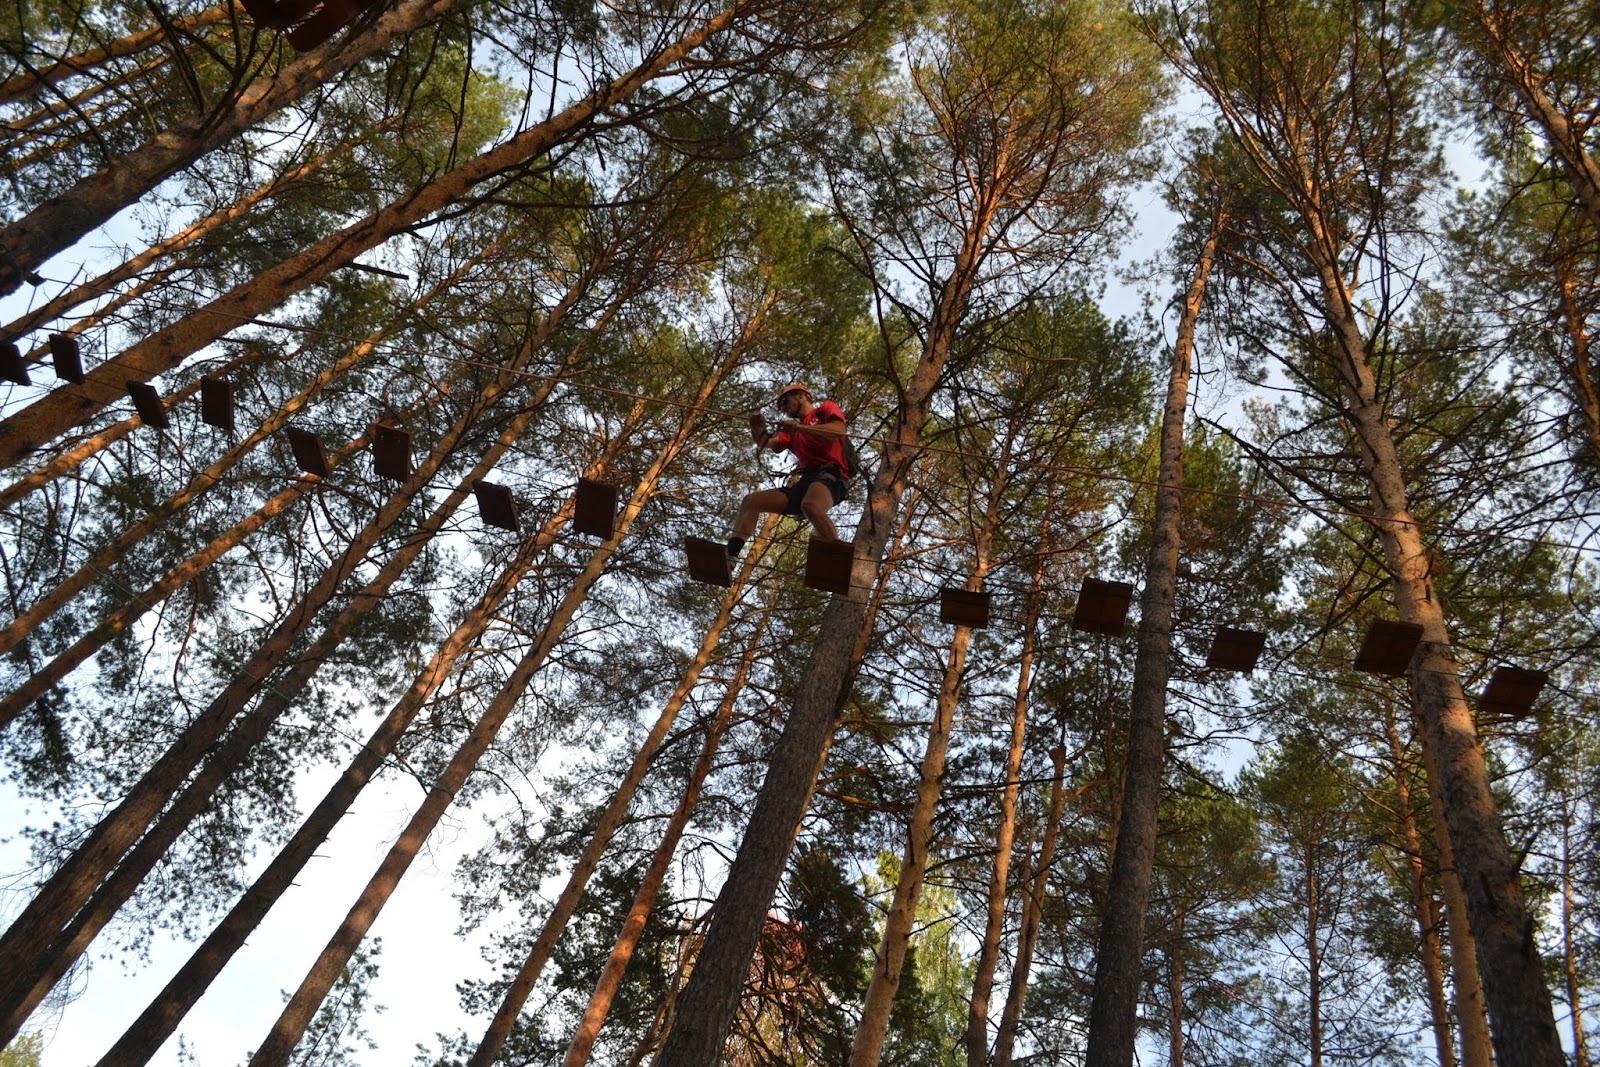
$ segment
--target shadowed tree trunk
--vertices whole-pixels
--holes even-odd
[[[1170,673],[1173,615],[1180,552],[1185,419],[1195,327],[1226,215],[1220,206],[1215,212],[1187,291],[1175,341],[1161,429],[1159,478],[1141,604],[1122,797],[1112,865],[1098,941],[1085,1064],[1089,1067],[1129,1067],[1133,1062],[1137,1023],[1137,1002],[1142,980],[1143,934],[1154,855],[1166,751],[1166,692]]]

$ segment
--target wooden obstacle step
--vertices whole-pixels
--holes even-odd
[[[1495,670],[1479,702],[1478,709],[1481,715],[1521,719],[1531,713],[1535,701],[1548,681],[1548,672],[1505,666],[1500,666]]]
[[[371,5],[357,0],[325,0],[320,8],[304,23],[289,32],[288,37],[290,44],[298,51],[304,53],[316,48],[330,39]]]
[[[81,359],[81,353],[78,339],[73,335],[62,333],[56,333],[49,336],[49,346],[56,375],[58,379],[75,384],[82,384],[85,380]]]
[[[402,428],[382,423],[373,425],[372,433],[373,439],[372,448],[375,473],[380,477],[403,482],[412,474],[412,443],[411,434]]]
[[[1122,635],[1133,592],[1132,584],[1116,581],[1104,581],[1086,576],[1083,580],[1071,625],[1075,631],[1116,636]]]
[[[598,538],[603,541],[612,539],[615,531],[615,519],[619,496],[618,486],[583,478],[579,478],[576,489],[573,528],[577,533]]]
[[[697,537],[686,537],[684,542],[690,576],[695,581],[723,587],[731,587],[732,578],[729,558],[725,544]]]
[[[942,623],[969,627],[979,629],[988,627],[990,619],[990,593],[981,591],[972,591],[946,586],[940,590],[940,619]]]
[[[1354,670],[1392,677],[1404,675],[1421,640],[1422,628],[1419,624],[1390,620],[1375,620],[1364,638],[1354,662]]]
[[[809,538],[804,583],[808,587],[840,595],[847,595],[850,589],[855,559],[853,542],[827,541],[816,538]]]
[[[1218,626],[1205,664],[1208,668],[1249,674],[1253,671],[1264,648],[1266,633]]]
[[[235,429],[234,403],[234,387],[230,381],[209,376],[202,376],[200,385],[202,420],[209,425],[231,431]]]
[[[325,448],[320,438],[311,432],[290,426],[285,429],[296,462],[300,470],[306,473],[325,478],[330,474],[331,470]]]
[[[159,393],[156,388],[148,383],[129,379],[125,384],[137,412],[145,426],[158,429],[170,429],[170,419]]]
[[[517,532],[521,530],[515,501],[508,487],[480,479],[472,484],[482,520],[486,524]]]
[[[13,340],[0,343],[0,377],[19,385],[31,385],[31,379],[28,374],[18,346]]]

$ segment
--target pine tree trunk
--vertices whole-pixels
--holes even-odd
[[[856,578],[848,595],[834,597],[822,617],[820,630],[736,855],[718,897],[704,942],[656,1062],[667,1067],[710,1067],[719,1060],[769,905],[779,886],[796,831],[808,805],[855,667],[852,653],[863,645],[868,615],[866,590],[882,561],[888,532],[893,529],[907,474],[979,265],[976,238],[970,234],[932,314],[923,353],[901,394],[898,421],[886,444],[855,538]],[[976,221],[974,234],[986,232],[988,218]]]
[[[1321,903],[1315,854],[1312,847],[1308,845],[1302,857],[1305,866],[1306,922],[1308,1019],[1310,1067],[1322,1067],[1324,1058],[1323,1039],[1320,909]]]
[[[960,684],[971,639],[972,627],[958,625],[953,633],[921,765],[915,801],[907,830],[907,840],[892,902],[886,917],[885,927],[848,1060],[850,1067],[874,1067],[879,1062],[914,923],[916,907],[925,875],[934,819],[942,789],[951,729],[960,696]]]
[[[1580,933],[1575,930],[1574,915],[1575,909],[1574,858],[1572,841],[1573,813],[1571,801],[1564,796],[1561,801],[1562,831],[1562,849],[1560,862],[1562,889],[1562,926],[1563,966],[1573,1044],[1572,1067],[1589,1067],[1590,1062],[1584,1025],[1583,981],[1578,962],[1578,940]]]
[[[1410,506],[1398,456],[1350,295],[1329,250],[1334,247],[1319,217],[1307,213],[1308,244],[1322,282],[1326,318],[1335,343],[1349,417],[1371,485],[1375,515],[1400,617],[1423,628],[1422,643],[1410,666],[1409,678],[1414,704],[1422,726],[1421,741],[1439,775],[1430,784],[1440,794],[1467,902],[1469,922],[1480,961],[1496,1058],[1501,1067],[1558,1067],[1564,1060],[1520,882],[1490,788],[1487,769],[1457,669],[1443,610],[1432,584],[1429,556]]]
[[[1015,1040],[1021,1021],[1048,883],[1067,795],[1065,784],[1066,751],[1057,746],[1049,752],[1055,772],[1039,855],[1026,887],[1017,940],[1017,949],[995,1049],[995,1067],[1011,1067]]]
[[[720,741],[732,719],[732,713],[760,647],[772,611],[770,604],[751,635],[746,651],[707,730],[707,735],[700,753],[624,921],[621,930],[567,1050],[562,1067],[586,1067],[595,1042],[621,986],[622,980],[668,871],[672,859],[696,805],[704,781],[713,768]],[[467,1067],[492,1064],[494,1056],[484,1057],[482,1046]],[[740,580],[747,580],[757,560],[755,554],[741,571]]]
[[[597,548],[537,639],[526,652],[461,745],[330,940],[250,1061],[250,1067],[271,1067],[287,1063],[316,1012],[429,835],[525,693],[526,688],[556,646],[620,543],[652,494],[662,473],[686,444],[700,412],[698,407],[640,480],[632,496],[619,515],[613,537]]]
[[[85,384],[62,386],[0,422],[0,466],[11,466],[23,455],[89,419],[105,405],[121,397],[127,380],[143,381],[171,369],[245,320],[277,305],[399,233],[413,228],[462,196],[479,183],[545,155],[554,148],[583,136],[597,117],[626,100],[651,81],[675,70],[681,61],[731,24],[749,0],[741,0],[633,69],[604,84],[570,107],[422,186],[414,192],[279,263],[152,337],[138,343],[87,373]],[[416,0],[417,4],[454,4],[461,0]]]
[[[1429,797],[1438,857],[1440,891],[1445,903],[1445,928],[1451,944],[1451,968],[1460,1040],[1460,1059],[1462,1067],[1493,1067],[1494,1059],[1488,1017],[1475,944],[1468,920],[1467,902],[1461,884],[1441,799],[1435,784],[1438,780],[1431,756],[1425,746],[1422,751],[1429,784]]]
[[[996,851],[988,889],[985,927],[975,971],[966,1038],[969,1067],[985,1067],[989,1058],[988,1009],[998,962],[1008,884],[1009,866],[1015,838],[1016,819],[1022,760],[1024,751],[1036,632],[1042,600],[1041,591],[1046,555],[1041,550],[1032,579],[1032,593],[1023,626],[1024,639],[1018,669],[1017,687],[1014,699],[1012,725],[995,847]]]
[[[1185,1037],[1183,1028],[1185,1016],[1184,982],[1185,978],[1181,948],[1184,943],[1185,914],[1180,910],[1174,918],[1173,944],[1178,951],[1171,952],[1167,957],[1168,971],[1167,977],[1168,995],[1168,1067],[1183,1067],[1185,1056]]]
[[[1600,469],[1600,392],[1597,388],[1593,372],[1595,364],[1584,317],[1577,305],[1575,294],[1575,280],[1569,263],[1563,262],[1560,267],[1561,311],[1572,347],[1572,380],[1575,405],[1582,419],[1588,462]]]
[[[176,173],[255,126],[404,35],[446,15],[464,0],[404,0],[361,34],[325,45],[293,61],[269,78],[250,85],[217,108],[161,133],[64,191],[52,197],[0,231],[0,296],[14,291],[28,273],[36,270],[50,257],[66,249]]]
[[[1142,981],[1143,933],[1154,854],[1166,750],[1166,692],[1170,672],[1173,614],[1181,540],[1184,432],[1194,333],[1225,215],[1218,209],[1190,281],[1176,337],[1161,430],[1159,479],[1142,595],[1123,788],[1110,878],[1098,941],[1085,1063],[1087,1067],[1132,1067],[1137,1029],[1137,1004]]]
[[[1439,1067],[1457,1067],[1445,987],[1438,909],[1428,884],[1423,860],[1421,836],[1416,826],[1412,809],[1412,797],[1403,749],[1391,708],[1385,707],[1385,725],[1396,792],[1396,816],[1409,870],[1414,916],[1417,923],[1420,948],[1437,1058]]]
[[[41,890],[0,940],[0,955],[14,961],[41,959],[47,944],[84,902],[215,743],[337,589],[476,425],[480,415],[517,382],[517,373],[594,279],[600,264],[580,278],[544,322],[470,408],[436,443],[411,476],[356,536],[201,715],[197,717],[111,814],[105,817]],[[378,600],[471,489],[467,482],[432,515],[437,524],[425,527],[346,608],[296,667],[306,680],[343,640],[363,612]],[[8,1039],[47,990],[37,988],[35,979],[21,976],[21,966],[0,990],[0,1039]],[[250,718],[250,730],[259,738],[289,703],[269,698]],[[232,769],[215,765],[219,780]],[[547,396],[554,380],[546,380],[542,387]]]
[[[38,69],[30,69],[0,82],[0,107],[37,93],[70,77],[84,73],[113,59],[129,56],[163,44],[170,37],[190,34],[236,17],[236,12],[231,2],[223,2],[196,13],[142,30],[131,32],[97,47],[79,52]]]
[[[101,1060],[101,1067],[147,1062],[153,1056],[319,848],[383,763],[418,714],[446,680],[461,657],[476,644],[506,598],[571,521],[575,504],[570,500],[523,543],[516,556],[447,639],[292,838],[208,938]],[[543,406],[543,396],[509,424],[483,462],[462,482],[463,488],[490,470],[497,458],[516,443]],[[627,431],[615,435],[606,453],[584,473],[589,477],[600,477],[630,437]],[[156,845],[162,852],[176,835],[158,825],[145,840],[160,837]],[[123,866],[133,865],[147,842],[143,839]],[[299,692],[303,685],[288,686],[278,699],[285,700]],[[106,887],[124,877],[121,866]],[[185,803],[182,797],[174,806],[175,811]]]
[[[752,551],[727,592],[693,660],[688,665],[606,807],[559,895],[469,1062],[469,1067],[491,1064],[499,1054],[557,942],[580,903],[582,895],[617,829],[621,826],[633,798],[716,649],[760,557]],[[698,409],[708,403],[715,388],[739,360],[761,321],[761,313],[747,321],[740,339],[713,374],[708,375],[693,402]],[[776,522],[771,517],[761,527],[765,536]],[[682,448],[682,430],[672,449]],[[770,305],[770,299],[762,309],[762,315]]]

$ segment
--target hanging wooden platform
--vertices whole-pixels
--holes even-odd
[[[145,426],[158,429],[170,429],[170,419],[159,393],[156,388],[148,383],[135,380],[127,380],[125,384],[136,410]]]
[[[1479,701],[1478,708],[1481,715],[1521,719],[1531,713],[1535,701],[1548,681],[1548,672],[1531,670],[1502,665],[1496,669]]]
[[[372,4],[359,0],[324,0],[322,6],[305,23],[289,32],[288,37],[290,44],[298,51],[304,53],[319,47],[347,25],[353,21]]]
[[[580,477],[576,488],[573,527],[577,533],[598,538],[603,541],[610,540],[615,533],[615,519],[619,496],[619,491],[617,486]]]
[[[981,591],[973,591],[952,587],[945,587],[940,590],[940,619],[942,623],[971,627],[976,629],[987,628],[990,620],[990,593]]]
[[[854,566],[854,542],[832,541],[809,538],[804,583],[808,587],[840,595],[849,594]]]
[[[1218,626],[1208,655],[1206,666],[1213,669],[1232,671],[1249,674],[1253,671],[1264,648],[1266,633]]]
[[[75,384],[82,384],[85,380],[81,359],[81,353],[78,339],[71,334],[56,333],[49,336],[49,345],[56,375],[58,379]]]
[[[1421,640],[1422,628],[1419,624],[1388,620],[1376,620],[1370,627],[1355,658],[1354,670],[1393,677],[1404,675]]]
[[[325,478],[330,474],[331,470],[325,448],[319,437],[308,431],[291,426],[285,428],[297,465],[305,473]]]
[[[21,353],[16,343],[12,341],[0,342],[0,376],[15,384],[27,386],[32,384],[22,359]]]
[[[684,544],[691,578],[698,582],[731,588],[731,573],[730,562],[725,544],[697,537],[686,537]]]
[[[1084,577],[1071,624],[1074,630],[1111,636],[1121,636],[1133,593],[1133,586],[1129,583]]]
[[[390,425],[380,423],[374,425],[372,449],[375,473],[380,477],[404,482],[412,474],[412,435],[404,429]]]
[[[315,5],[315,0],[242,0],[242,4],[255,23],[264,28],[282,31],[309,13]]]
[[[472,483],[482,521],[487,524],[516,532],[521,531],[516,505],[511,492],[507,487],[481,479]]]
[[[202,420],[209,425],[231,431],[235,429],[234,403],[234,387],[230,381],[209,376],[201,376],[201,408]]]

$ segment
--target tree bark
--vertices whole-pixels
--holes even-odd
[[[583,1067],[587,1064],[596,1040],[618,992],[627,967],[644,929],[677,847],[697,803],[703,783],[712,770],[721,739],[732,719],[732,714],[771,617],[769,605],[752,634],[746,650],[708,728],[701,751],[623,923],[622,928],[565,1055],[562,1067]],[[741,570],[740,581],[747,581],[759,557],[754,551],[751,558]],[[482,1047],[468,1066],[493,1063],[493,1057],[481,1058]],[[767,543],[763,537],[758,550],[764,552]]]
[[[160,133],[147,142],[46,201],[0,231],[0,297],[16,290],[26,275],[38,269],[51,256],[66,249],[170,177],[383,48],[396,39],[453,11],[463,0],[405,0],[367,30],[349,39],[334,41],[300,57],[267,79],[251,84],[216,109]]]
[[[648,82],[675,71],[682,60],[733,23],[751,0],[740,0],[631,70],[606,83],[566,109],[428,183],[418,190],[279,263],[154,336],[141,341],[88,373],[84,384],[63,386],[0,422],[0,465],[10,466],[24,455],[91,417],[108,403],[122,396],[126,380],[144,381],[174,367],[245,320],[275,306],[398,233],[413,228],[484,181],[541,156],[582,134],[603,112],[625,101]],[[415,0],[413,8],[399,9],[389,18],[436,3],[444,8],[461,0]]]
[[[1385,707],[1385,726],[1396,792],[1396,816],[1409,872],[1414,915],[1417,924],[1423,969],[1439,1067],[1457,1067],[1444,980],[1443,957],[1439,934],[1439,914],[1433,894],[1429,888],[1422,853],[1422,841],[1413,816],[1412,797],[1403,748],[1391,709]]]
[[[504,600],[571,521],[575,502],[569,501],[522,545],[516,557],[440,648],[292,838],[208,938],[100,1061],[100,1067],[148,1062],[309,861],[380,767],[418,714],[446,680],[459,658],[478,641]],[[516,442],[543,407],[542,399],[506,426],[494,448],[462,483],[461,494]],[[619,432],[603,456],[584,473],[589,477],[600,476],[621,450],[630,435]],[[159,825],[148,836],[162,852],[176,835]],[[143,839],[123,865],[131,866],[147,843]],[[279,700],[298,693],[304,683],[291,687]],[[124,878],[121,866],[111,882]],[[177,811],[185,804],[181,797],[172,810]]]
[[[326,946],[250,1061],[251,1067],[271,1067],[287,1063],[318,1008],[396,887],[428,836],[524,694],[528,685],[551,653],[643,507],[648,502],[663,471],[687,443],[700,411],[698,405],[641,479],[627,505],[620,512],[612,538],[597,548],[537,639],[526,652],[462,744]]]
[[[1226,214],[1218,208],[1190,280],[1175,341],[1161,431],[1159,480],[1142,596],[1123,787],[1110,879],[1098,942],[1085,1067],[1129,1067],[1133,1062],[1142,974],[1144,924],[1154,857],[1166,748],[1166,693],[1169,675],[1184,482],[1184,431],[1194,332]]]
[[[1007,997],[996,1042],[995,1067],[1011,1067],[1015,1040],[1020,1025],[1042,913],[1067,793],[1065,782],[1066,751],[1057,746],[1049,752],[1055,771],[1039,854],[1026,888],[1018,934],[1017,947]]]

